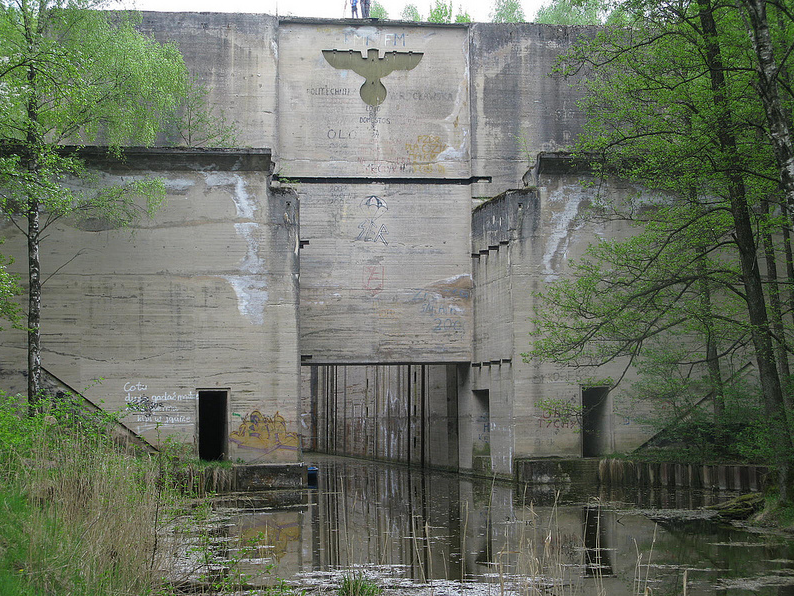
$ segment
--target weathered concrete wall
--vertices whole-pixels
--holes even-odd
[[[279,94],[280,166],[288,177],[314,176],[382,178],[395,177],[418,177],[465,178],[469,176],[469,123],[468,31],[465,26],[431,27],[392,22],[387,24],[352,22],[283,20],[279,27]],[[381,84],[386,96],[368,103],[361,97],[361,90]],[[414,60],[406,65],[399,62],[410,52]],[[335,57],[326,57],[322,52],[336,50]]]
[[[429,28],[420,26],[284,21],[279,26],[280,173],[301,181],[302,216],[301,351],[305,361],[344,363],[452,362],[469,360],[471,344],[470,268],[468,258],[469,187],[453,184],[420,184],[426,180],[469,177],[468,38],[466,27]],[[382,84],[386,93],[377,103],[363,98],[361,88]],[[379,78],[368,72],[364,54],[372,51]],[[322,53],[336,50],[342,65]],[[387,63],[414,56],[409,65]],[[304,179],[325,178],[325,183],[310,183]]]
[[[522,24],[482,23],[451,25],[280,18],[264,15],[221,13],[144,13],[142,28],[162,41],[174,41],[184,55],[189,68],[211,90],[210,103],[238,124],[240,146],[272,146],[278,171],[286,176],[445,177],[491,176],[494,182],[474,185],[474,196],[491,197],[515,187],[538,151],[555,151],[569,147],[580,130],[584,118],[576,105],[580,93],[568,81],[552,73],[556,60],[581,35],[593,35],[594,28]],[[335,68],[322,57],[322,49],[357,50],[363,58],[373,47],[383,53],[393,51],[423,53],[420,63],[410,70],[395,70],[382,79],[388,94],[380,106],[367,106],[358,94],[365,79],[349,69]]]
[[[539,403],[550,400],[560,404],[570,404],[578,411],[583,405],[582,388],[593,379],[620,378],[625,362],[592,369],[574,369],[534,360],[524,363],[521,354],[530,348],[535,293],[543,291],[544,285],[570,274],[568,261],[581,257],[588,245],[601,237],[623,236],[631,232],[625,226],[588,218],[588,209],[596,192],[606,193],[616,202],[642,190],[613,181],[602,182],[597,189],[587,183],[587,173],[567,170],[561,160],[548,157],[541,163],[539,189],[508,192],[479,207],[474,213],[472,226],[475,291],[475,337],[474,356],[468,384],[461,396],[461,409],[470,415],[461,417],[461,423],[478,426],[478,416],[483,416],[477,400],[490,399],[490,458],[494,471],[511,474],[513,459],[527,457],[600,455],[635,448],[649,437],[649,429],[633,420],[635,405],[627,401],[624,393],[632,378],[630,373],[619,388],[609,392],[603,407],[598,413],[584,412],[587,433],[583,432],[581,415],[566,416],[554,408],[543,407]],[[583,437],[589,434],[590,444],[583,448]],[[472,438],[472,448],[476,452],[476,439]],[[473,461],[470,467],[478,469],[477,461]]]
[[[301,233],[298,239],[296,197],[270,191],[265,173],[209,164],[167,172],[172,199],[153,224],[145,223],[130,243],[118,233],[62,227],[46,262],[53,272],[86,246],[95,247],[67,265],[48,285],[46,366],[72,386],[83,388],[100,375],[108,380],[86,392],[114,407],[157,395],[160,410],[133,422],[149,439],[157,436],[156,416],[189,441],[196,430],[195,390],[221,388],[230,392],[226,436],[232,439],[227,456],[255,459],[270,449],[263,436],[289,436],[266,458],[295,457],[296,432],[306,434],[313,448],[510,474],[516,457],[582,456],[584,439],[576,423],[537,405],[549,399],[580,405],[585,376],[615,376],[615,369],[587,372],[521,360],[528,345],[534,292],[568,272],[567,261],[583,252],[590,240],[627,231],[579,220],[595,191],[581,185],[581,173],[540,167],[540,181],[526,174],[537,152],[569,147],[582,127],[577,90],[551,72],[557,57],[591,29],[522,24],[427,24],[273,18],[265,15],[145,13],[142,28],[179,46],[191,71],[210,88],[209,102],[238,124],[240,146],[271,146],[281,184],[294,187],[301,203]],[[585,451],[605,452],[633,447],[648,437],[648,429],[635,424],[620,391],[607,394]],[[537,182],[538,190],[506,193],[471,214],[472,201]],[[618,198],[635,190],[610,183],[605,187]],[[22,349],[9,344],[9,358],[24,361]],[[304,367],[300,410],[298,354]],[[408,380],[419,370],[424,380]]]
[[[198,78],[213,88],[211,99],[240,125],[242,144],[272,143],[279,175],[300,182],[304,248],[302,253],[301,352],[313,362],[344,363],[470,361],[473,310],[465,297],[448,295],[465,289],[470,272],[467,201],[472,195],[489,196],[519,185],[531,154],[568,146],[580,129],[582,117],[575,108],[577,93],[562,78],[549,76],[557,57],[588,29],[530,25],[447,25],[272,18],[259,15],[185,14],[165,15],[146,13],[143,26],[160,38],[175,40]],[[360,89],[382,84],[386,94],[368,103]],[[443,183],[467,181],[472,176],[493,176],[494,184],[452,185]],[[426,290],[446,312],[439,313],[420,298]],[[392,52],[414,57],[412,64],[399,64]],[[497,318],[505,329],[509,319]]]
[[[218,13],[178,13],[144,12],[141,29],[162,42],[175,43],[184,56],[191,74],[209,90],[208,102],[216,115],[224,114],[237,128],[238,147],[268,147],[275,150],[277,146],[277,83],[278,47],[276,41],[278,18],[269,15]]]
[[[472,170],[475,175],[490,176],[493,180],[491,184],[477,184],[472,193],[478,197],[493,197],[509,189],[520,187],[519,182],[538,151],[557,151],[570,147],[581,130],[584,118],[577,105],[580,91],[571,85],[571,81],[552,73],[557,60],[580,35],[593,35],[594,28],[552,26],[527,23],[514,24],[475,23],[471,27],[471,50]]]
[[[471,282],[468,252],[469,202],[467,190],[461,186],[369,185],[307,185],[300,187],[302,209],[301,290],[301,353],[305,361],[347,363],[453,362],[470,360],[472,331]]]
[[[186,443],[196,442],[199,390],[226,391],[225,457],[235,460],[295,460],[299,458],[298,405],[297,285],[298,203],[293,193],[271,193],[268,188],[269,152],[190,153],[155,151],[131,156],[122,164],[105,161],[94,163],[102,178],[110,184],[153,174],[164,178],[169,196],[153,219],[139,221],[130,232],[109,229],[96,219],[81,223],[64,220],[55,223],[42,245],[43,280],[49,278],[44,289],[42,320],[43,364],[50,372],[110,411],[126,411],[124,423],[156,445],[172,434]],[[4,363],[25,363],[25,334],[10,332],[3,335]],[[0,232],[9,239],[3,248],[16,256],[15,268],[23,272],[26,261],[23,240],[6,221]],[[22,390],[22,374],[12,373],[17,388]],[[216,426],[221,421],[202,421]]]

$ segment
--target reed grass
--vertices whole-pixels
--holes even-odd
[[[120,452],[109,439],[107,415],[83,412],[71,399],[41,401],[37,414],[28,417],[28,405],[16,398],[0,394],[0,583],[4,595],[68,594],[72,596],[137,595],[153,594],[162,587],[168,549],[158,531],[165,513],[180,505],[183,498],[171,485],[158,458],[138,457]]]
[[[343,574],[338,592],[338,596],[377,596],[383,592],[382,588],[378,586],[374,580],[367,578],[362,572],[353,572]]]

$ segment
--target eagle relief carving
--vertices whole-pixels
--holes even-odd
[[[379,50],[375,48],[370,48],[365,56],[358,50],[321,50],[325,60],[334,68],[351,70],[365,79],[360,89],[360,96],[365,103],[371,106],[378,106],[383,103],[387,95],[387,91],[381,80],[396,70],[410,70],[416,67],[424,56],[422,52],[385,52],[383,57],[379,57]]]

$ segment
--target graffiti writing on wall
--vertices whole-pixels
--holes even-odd
[[[384,174],[407,173],[414,173],[414,168],[406,161],[401,160],[391,161],[373,161],[363,158],[358,158],[358,161],[366,174]]]
[[[386,225],[378,221],[388,210],[388,206],[385,200],[375,195],[370,195],[361,201],[360,208],[365,212],[365,219],[357,226],[361,231],[355,240],[359,241],[388,244],[386,237],[389,233]]]
[[[353,195],[348,192],[349,188],[343,185],[334,185],[330,187],[330,194],[331,202],[334,203],[353,199]]]
[[[416,143],[406,143],[405,147],[412,162],[427,162],[435,160],[441,152],[447,148],[446,144],[442,142],[440,136],[430,135],[418,135]]]
[[[392,320],[397,319],[399,316],[398,310],[394,307],[388,306],[388,303],[383,305],[378,303],[376,305],[377,311],[377,315],[379,319]]]
[[[348,29],[344,31],[344,43],[349,45],[366,47],[373,46],[402,47],[406,47],[406,33],[382,33],[378,31],[358,28],[360,29]]]
[[[363,282],[362,289],[368,292],[373,296],[375,296],[383,291],[385,282],[385,267],[377,265],[374,266],[366,265],[363,268]]]
[[[307,88],[306,91],[307,95],[320,96],[346,96],[351,94],[352,89],[348,88],[334,88],[327,85],[324,86]]]
[[[260,411],[255,410],[244,417],[238,429],[230,434],[229,441],[235,443],[241,447],[261,452],[267,454],[277,450],[286,450],[297,451],[300,446],[300,437],[298,433],[287,430],[286,420],[277,412],[271,417],[264,416]]]
[[[442,173],[444,172],[443,166],[434,163],[440,154],[449,147],[443,142],[440,137],[432,135],[418,135],[416,143],[406,143],[405,147],[414,170],[418,172],[431,173],[435,171]]]
[[[540,429],[553,429],[556,431],[563,429],[569,429],[578,432],[581,428],[583,408],[572,396],[569,400],[551,398],[542,400],[535,403],[536,407],[541,410],[541,414],[538,418]]]
[[[151,416],[155,410],[162,408],[164,404],[158,402],[154,402],[149,396],[141,395],[141,396],[133,398],[126,402],[126,410],[132,412],[140,413],[149,416]]]
[[[410,302],[419,305],[420,312],[431,318],[430,329],[435,333],[462,333],[465,328],[464,320],[465,306],[471,295],[471,281],[469,276],[465,275],[441,281],[426,288],[411,290],[414,292]]]
[[[392,95],[392,99],[408,100],[412,100],[424,102],[439,102],[454,101],[455,97],[455,93],[447,91],[427,89],[423,91],[396,92]]]
[[[529,381],[534,384],[538,384],[557,383],[557,382],[581,384],[586,377],[585,374],[580,371],[572,370],[564,370],[552,373],[538,373],[529,377]]]
[[[178,391],[150,391],[147,383],[130,381],[123,385],[124,398],[126,411],[131,413],[136,417],[134,422],[143,423],[172,424],[192,423],[192,417],[184,413],[184,408],[179,406],[179,402],[192,401],[197,400],[197,395],[192,389],[183,394]]]
[[[491,426],[490,417],[488,413],[482,413],[477,419],[477,423],[475,428],[479,428],[479,432],[477,437],[477,441],[483,443],[490,443],[490,432]]]

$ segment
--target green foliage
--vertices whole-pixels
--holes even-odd
[[[188,80],[186,91],[184,96],[180,98],[175,108],[175,115],[167,126],[166,135],[172,144],[190,147],[232,147],[238,144],[236,126],[226,118],[225,113],[221,110],[215,116],[209,102],[210,89],[200,83],[195,75],[191,75]],[[372,10],[374,12],[380,5],[376,2]],[[386,14],[378,18],[387,18]]]
[[[66,594],[81,596],[115,596],[121,594],[148,594],[166,596],[175,591],[166,578],[186,573],[201,582],[204,593],[235,593],[243,591],[254,580],[272,571],[272,566],[265,566],[253,577],[243,572],[243,562],[263,557],[263,545],[270,545],[270,539],[262,534],[229,540],[226,536],[226,520],[216,516],[210,500],[196,501],[184,485],[183,471],[193,464],[182,459],[188,455],[184,445],[167,439],[158,455],[133,457],[114,444],[111,432],[118,416],[99,411],[86,411],[80,398],[69,395],[42,399],[31,416],[25,398],[0,393],[0,584],[3,595]],[[268,596],[292,596],[296,593],[278,579],[267,591]]]
[[[21,315],[21,308],[15,298],[24,291],[19,284],[19,277],[9,272],[6,267],[13,262],[0,254],[0,323],[4,319],[16,327]],[[0,331],[4,327],[0,325]]]
[[[732,230],[723,210],[702,213],[698,207],[687,204],[653,207],[648,201],[644,208],[646,212],[634,222],[631,236],[625,239],[605,239],[589,247],[584,258],[570,263],[573,274],[550,285],[537,299],[535,323],[538,333],[528,357],[554,360],[578,366],[599,366],[623,357],[633,360],[658,337],[667,337],[671,334],[688,339],[687,353],[681,354],[682,362],[703,362],[705,345],[697,341],[706,325],[715,324],[712,313],[700,298],[704,283],[709,283],[720,300],[719,330],[711,331],[728,342],[746,334],[746,322],[732,290],[738,274],[735,265],[722,261],[720,251],[706,252],[702,247],[704,241],[719,244]]]
[[[341,584],[338,590],[338,596],[376,596],[382,593],[383,590],[372,580],[368,578],[362,573],[354,573],[346,573],[342,578]]]
[[[18,10],[5,5],[0,11],[0,60],[5,66],[0,76],[4,99],[0,104],[0,145],[10,148],[0,154],[1,208],[6,216],[13,220],[36,206],[52,217],[74,214],[81,216],[96,208],[104,218],[121,206],[121,213],[112,217],[118,222],[126,222],[133,213],[122,199],[127,194],[162,195],[162,191],[151,184],[122,187],[114,191],[96,191],[90,199],[63,183],[65,178],[88,179],[85,166],[78,154],[65,151],[60,144],[104,143],[116,154],[123,145],[152,145],[165,124],[184,103],[188,81],[183,59],[174,46],[160,44],[136,31],[134,15],[119,14],[111,21],[106,13],[85,9],[85,3],[69,1],[44,3],[35,8],[25,2]]]
[[[491,14],[491,20],[496,23],[516,23],[525,21],[525,17],[519,0],[495,0]]]
[[[441,23],[449,23],[454,22],[459,23],[465,23],[472,22],[468,13],[464,11],[459,7],[458,12],[454,17],[453,21],[453,3],[452,0],[447,5],[444,0],[436,0],[435,5],[431,7],[428,18],[428,22]],[[407,5],[403,12],[404,19],[406,14],[412,17],[405,20],[420,20],[418,11],[414,5]]]
[[[0,139],[6,142],[30,143],[30,133],[47,144],[102,141],[109,146],[116,148],[126,144],[148,145],[154,142],[163,122],[170,116],[185,91],[186,73],[182,57],[173,45],[162,45],[135,30],[137,19],[132,15],[120,14],[111,21],[106,13],[90,10],[91,4],[72,0],[13,5],[4,4],[0,12],[0,56],[4,65],[0,78],[5,99],[0,106]]]
[[[370,17],[373,18],[384,19],[384,20],[389,18],[388,13],[383,5],[376,0],[372,2],[370,10]]]
[[[79,149],[87,144],[106,145],[112,154],[121,156],[123,145],[151,146],[169,123],[174,127],[188,123],[182,137],[192,145],[226,140],[229,128],[225,121],[205,117],[206,93],[189,80],[183,59],[174,45],[159,43],[136,30],[141,17],[130,13],[91,10],[96,4],[82,0],[42,0],[38,2],[0,3],[0,198],[0,213],[26,236],[28,243],[28,302],[29,398],[34,400],[41,390],[41,267],[39,247],[48,227],[60,218],[97,219],[109,227],[125,227],[144,215],[151,215],[165,196],[162,180],[134,180],[112,186],[89,171]]]
[[[570,0],[558,0],[542,6],[537,11],[533,20],[535,23],[562,25],[598,25],[603,23],[600,4],[594,3],[582,3]]]
[[[771,443],[774,434],[770,432],[770,422],[764,412],[763,399],[752,386],[746,383],[735,383],[724,394],[725,409],[716,416],[708,403],[698,399],[698,394],[658,395],[643,405],[651,405],[648,416],[636,416],[638,422],[652,425],[660,431],[650,446],[636,453],[644,459],[693,463],[739,463],[762,464],[771,461],[775,448]]]
[[[468,23],[472,22],[472,19],[468,12],[464,11],[459,7],[458,15],[456,14],[454,22],[459,23]]]
[[[790,530],[794,525],[794,506],[789,502],[781,502],[779,495],[776,491],[768,491],[765,500],[765,506],[762,513],[754,517],[754,524],[765,526],[772,526],[780,528],[785,528]]]
[[[421,16],[419,12],[418,7],[414,4],[407,4],[403,9],[400,16],[402,20],[418,22],[421,21]]]
[[[537,297],[536,338],[528,358],[547,358],[578,366],[635,365],[643,380],[631,389],[648,403],[658,400],[668,405],[666,422],[680,435],[693,428],[685,440],[707,449],[696,437],[709,437],[705,424],[718,429],[709,442],[723,448],[724,436],[738,436],[730,409],[743,381],[740,366],[755,355],[760,391],[743,391],[739,403],[756,404],[755,395],[761,395],[766,413],[763,431],[747,416],[742,454],[785,469],[794,460],[790,447],[794,426],[785,423],[779,371],[785,371],[794,327],[778,297],[792,281],[775,271],[775,254],[791,248],[787,237],[789,200],[782,200],[781,187],[785,179],[765,103],[774,91],[761,74],[759,52],[745,26],[754,0],[717,6],[706,0],[696,3],[622,2],[619,14],[596,2],[552,5],[573,12],[586,10],[590,22],[610,20],[627,26],[602,28],[592,37],[582,37],[561,65],[560,72],[574,76],[585,92],[581,106],[588,119],[582,136],[577,140],[576,153],[590,161],[597,177],[617,177],[646,189],[618,201],[614,196],[596,195],[590,217],[617,233],[595,244],[562,278]],[[770,8],[769,24],[776,49],[787,53],[791,46],[790,14]],[[790,107],[792,97],[787,93],[781,100]],[[759,247],[767,262],[758,263]],[[780,71],[787,88],[788,72]],[[747,449],[756,444],[755,456]]]
[[[602,25],[607,23],[612,24],[623,24],[624,13],[620,4],[610,0],[553,0],[538,9],[533,19],[536,23],[563,25]]]
[[[448,4],[443,0],[436,0],[434,5],[430,7],[428,22],[439,23],[448,23],[452,22],[453,12],[452,0]]]
[[[25,520],[29,513],[28,502],[24,495],[15,490],[0,489],[0,583],[3,587],[3,593],[9,596],[24,596],[30,593],[25,576],[25,568],[20,566],[24,558],[23,553],[27,546],[26,541],[12,541],[11,537],[20,537],[25,530]]]

